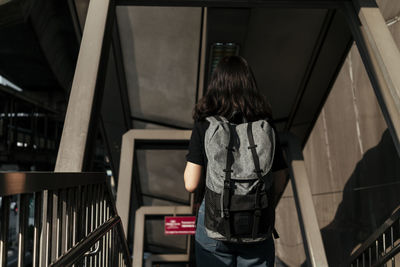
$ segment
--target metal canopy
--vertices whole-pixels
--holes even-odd
[[[314,8],[291,8],[294,1],[262,1],[263,6],[273,5],[275,8],[263,7],[240,8],[224,7],[207,7],[207,17],[201,18],[201,7],[191,7],[118,6],[116,14],[121,35],[121,44],[132,114],[135,128],[145,128],[158,122],[160,128],[166,120],[178,128],[189,127],[192,122],[191,115],[197,91],[206,90],[206,86],[199,88],[196,82],[196,73],[201,71],[199,49],[204,49],[205,85],[209,72],[210,50],[211,44],[219,42],[226,43],[230,42],[238,44],[240,48],[239,54],[246,58],[253,70],[260,90],[264,93],[271,104],[276,125],[279,130],[288,130],[297,135],[304,145],[314,124],[352,43],[352,37],[345,18],[341,12],[336,9],[319,8],[316,3],[340,5],[341,1],[295,1]],[[206,20],[206,33],[204,45],[200,45],[202,29],[199,25]],[[147,124],[139,123],[136,118],[147,119]],[[229,1],[235,4],[240,3],[255,4],[245,1]],[[180,25],[185,25],[188,32],[179,29]],[[189,1],[173,2],[182,5]],[[203,5],[214,2],[203,1]],[[174,70],[180,71],[175,77]],[[137,0],[128,3],[138,4]],[[171,1],[167,1],[162,3],[168,5]],[[157,51],[166,51],[160,55]],[[179,46],[179,52],[174,48]],[[282,5],[279,9],[277,3]]]

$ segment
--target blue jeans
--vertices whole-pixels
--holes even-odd
[[[195,239],[195,250],[197,267],[232,266],[238,266],[243,267],[252,266],[256,267],[260,266],[267,267],[274,267],[275,253],[274,241],[272,237],[264,241],[250,244],[242,244],[219,241],[209,238],[206,233],[204,225],[204,199],[199,210]]]

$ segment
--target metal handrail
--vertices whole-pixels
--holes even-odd
[[[400,223],[400,206],[398,206],[387,220],[372,234],[368,238],[350,257],[347,266],[359,266],[361,263],[364,267],[368,262],[368,266],[380,266],[382,265],[391,259],[394,260],[395,255],[400,252],[400,244],[394,245],[396,240],[400,240],[400,236],[399,234],[395,240],[395,231],[392,230],[396,223]],[[390,239],[385,237],[386,235],[389,231]],[[389,246],[385,245],[390,242]],[[367,253],[369,255],[366,257]]]
[[[107,221],[99,227],[94,231],[89,234],[86,238],[79,242],[65,254],[59,258],[54,263],[49,266],[53,267],[64,266],[69,266],[78,262],[84,257],[86,252],[92,247],[111,230],[117,228],[115,227],[121,226],[121,220],[119,216],[115,216]],[[125,244],[123,251],[125,254],[127,262],[126,266],[131,266],[131,260],[130,262],[129,251],[125,241],[121,243]]]
[[[0,172],[0,197],[21,194],[26,194],[38,192],[46,190],[57,190],[80,186],[105,183],[106,181],[106,176],[101,173],[65,173],[43,172]]]
[[[8,252],[17,246],[17,254],[18,266],[24,266],[32,261],[32,267],[57,266],[67,266],[68,262],[78,260],[78,266],[82,263],[86,266],[130,266],[130,255],[121,221],[117,213],[115,203],[105,173],[86,173],[16,172],[0,172],[0,195],[1,199],[0,214],[0,266],[6,266],[9,259]],[[100,242],[95,252],[86,254],[95,243],[93,240]],[[18,203],[18,211],[10,212],[11,202]],[[18,240],[14,239],[9,240],[11,231],[15,231]],[[30,211],[34,211],[34,218],[29,218]],[[15,228],[14,220],[18,222],[19,228]],[[34,242],[27,242],[30,238]],[[33,229],[33,233],[27,229]]]
[[[383,266],[383,264],[384,264],[394,257],[396,254],[400,252],[400,244],[399,244],[393,248],[390,252],[386,254],[375,263],[371,266],[374,267]]]

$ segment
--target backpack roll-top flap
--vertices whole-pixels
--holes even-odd
[[[208,117],[207,120],[211,123],[205,134],[205,149],[208,160],[208,168],[212,170],[212,176],[217,176],[221,178],[225,176],[224,170],[227,159],[227,148],[230,136],[229,122],[223,118],[220,120],[214,117]],[[234,125],[234,149],[233,153],[234,161],[232,167],[233,172],[230,179],[243,180],[250,180],[259,178],[255,172],[255,167],[247,133],[248,122],[242,124]],[[269,123],[265,120],[259,120],[252,123],[251,127],[257,154],[259,159],[261,172],[263,177],[271,170],[275,148],[275,134],[273,129]]]
[[[259,120],[252,123],[252,133],[256,147],[255,147],[258,157],[262,176],[264,176],[271,170],[275,148],[275,137],[274,130],[266,120]],[[255,172],[255,167],[247,132],[248,123],[241,124],[236,127],[236,133],[240,140],[239,150],[236,154],[234,153],[235,160],[232,167],[233,171],[232,179],[257,179],[257,175]]]

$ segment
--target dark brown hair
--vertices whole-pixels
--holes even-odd
[[[271,118],[271,110],[269,105],[264,96],[259,92],[252,72],[246,60],[239,56],[228,56],[221,59],[213,73],[205,95],[196,105],[193,112],[193,119],[196,121],[204,120],[207,116],[219,115],[229,119],[233,116],[234,112],[239,112],[249,121],[254,121],[260,119],[267,119]]]

